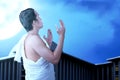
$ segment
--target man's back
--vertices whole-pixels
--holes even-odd
[[[23,60],[23,64],[25,71],[26,75],[25,79],[26,77],[26,80],[55,80],[55,77],[54,68],[53,64],[52,64],[46,60],[42,57],[40,57],[36,60],[38,61],[34,61],[30,58],[34,58],[32,59],[36,58],[37,55],[38,54],[33,51],[31,50],[33,50],[32,47],[29,46],[34,44],[34,42],[31,43],[32,39],[32,37],[35,37],[33,36],[26,36],[24,43],[22,46],[24,47],[22,47],[23,51],[22,56]],[[27,52],[27,58],[25,53],[25,52]],[[29,51],[30,53],[31,54],[28,53]],[[25,49],[26,46],[26,51]],[[31,57],[28,56],[33,56]],[[31,51],[33,52],[30,52]]]
[[[36,35],[27,35],[26,39],[25,37],[24,45],[25,49],[24,47],[25,51],[25,54],[26,58],[27,58],[35,62],[40,58],[40,54],[39,56],[38,53],[37,54],[33,48],[34,43],[34,39],[32,39],[37,37],[33,37]]]

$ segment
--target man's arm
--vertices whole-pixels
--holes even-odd
[[[58,63],[60,59],[63,47],[64,41],[65,32],[65,28],[62,21],[60,19],[60,28],[57,28],[57,32],[59,36],[58,43],[54,51],[53,52],[47,47],[45,45],[41,39],[37,36],[33,36],[35,37],[31,39],[33,39],[32,42],[34,41],[34,44],[32,45],[35,52],[39,54],[40,56],[44,58],[48,61],[54,64]]]

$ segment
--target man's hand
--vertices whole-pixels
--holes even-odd
[[[45,34],[43,38],[45,39],[49,46],[51,46],[52,42],[52,37],[53,39],[52,33],[50,29],[48,29],[47,36],[46,38]]]
[[[60,28],[57,27],[59,26],[56,26],[57,30],[57,32],[59,35],[60,36],[64,36],[65,32],[65,29],[64,24],[62,20],[59,20],[60,26]]]

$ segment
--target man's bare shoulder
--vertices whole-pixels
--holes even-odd
[[[30,38],[30,42],[33,44],[43,44],[43,42],[39,35],[32,35]]]
[[[40,51],[40,48],[45,47],[45,45],[43,41],[39,35],[32,35],[29,40],[29,42],[30,46],[34,49],[38,49],[38,47]]]
[[[31,35],[31,39],[40,39],[39,35]]]

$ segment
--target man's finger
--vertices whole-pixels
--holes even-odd
[[[60,21],[60,27],[64,27],[64,24],[62,20],[58,20]]]
[[[48,33],[52,32],[50,31],[52,30],[48,29]]]

